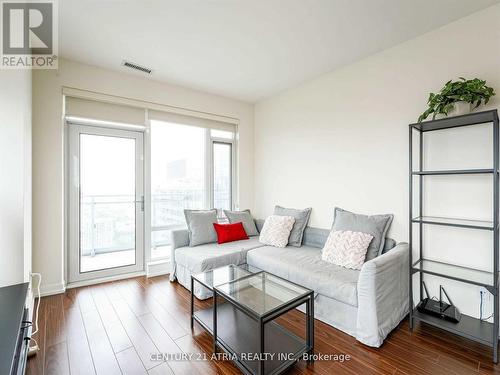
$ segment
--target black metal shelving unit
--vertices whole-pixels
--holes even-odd
[[[499,120],[497,110],[492,110],[418,123],[409,124],[409,243],[410,247],[409,266],[410,271],[409,294],[410,318],[410,330],[413,329],[414,319],[492,347],[493,351],[493,362],[498,363],[499,302],[499,193]],[[493,221],[483,221],[425,216],[423,210],[423,181],[425,176],[446,175],[470,175],[473,174],[489,174],[493,176]],[[424,133],[426,132],[487,123],[492,123],[493,149],[493,169],[423,170]],[[493,323],[463,315],[459,323],[453,323],[428,315],[420,313],[414,306],[413,293],[413,277],[415,273],[419,275],[419,291],[421,301],[423,297],[423,275],[428,274],[486,288],[494,296],[494,304]],[[451,226],[455,227],[491,231],[493,236],[493,247],[492,252],[493,272],[479,270],[448,263],[425,259],[423,255],[423,225]],[[417,132],[419,150],[417,171],[413,170],[413,134]],[[418,235],[419,259],[413,261],[413,231],[414,225],[418,225]],[[418,208],[414,211],[414,194],[413,190],[414,178],[418,178]]]

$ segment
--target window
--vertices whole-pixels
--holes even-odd
[[[152,259],[169,256],[170,234],[171,230],[183,227],[185,223],[183,209],[200,209],[206,207],[205,158],[205,129],[201,128],[168,123],[157,121],[151,121],[151,221],[152,233],[151,237],[152,249]]]
[[[200,209],[217,208],[220,221],[224,220],[222,210],[233,208],[233,146],[234,132],[177,124],[163,121],[151,120],[151,259],[167,258],[170,253],[170,234],[172,230],[181,228],[185,226],[184,209]]]

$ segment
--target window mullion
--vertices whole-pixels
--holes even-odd
[[[213,142],[210,135],[210,130],[206,128],[205,135],[206,139],[205,143],[206,147],[205,154],[205,208],[209,209],[213,208],[214,204],[213,199],[214,194],[213,193]]]

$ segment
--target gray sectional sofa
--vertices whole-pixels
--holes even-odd
[[[308,227],[304,231],[303,247],[278,248],[264,245],[259,242],[258,236],[254,236],[247,240],[231,242],[220,245],[212,243],[189,248],[189,238],[187,229],[173,231],[172,236],[171,265],[170,281],[177,281],[189,290],[191,275],[229,264],[244,265],[266,271],[304,286],[315,291],[315,318],[320,320],[354,337],[359,341],[370,346],[379,347],[387,336],[408,313],[408,244],[402,243],[396,244],[394,240],[387,238],[383,254],[365,263],[360,271],[343,268],[321,260],[321,252],[330,230]],[[210,298],[210,292],[195,283],[195,295],[201,299]],[[263,221],[255,220],[260,232]]]

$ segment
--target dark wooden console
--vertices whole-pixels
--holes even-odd
[[[28,283],[24,283],[0,288],[0,375],[17,375],[24,374],[25,370],[28,351],[29,339],[31,332],[31,323],[28,323],[29,317],[28,310],[25,306],[27,297]]]

